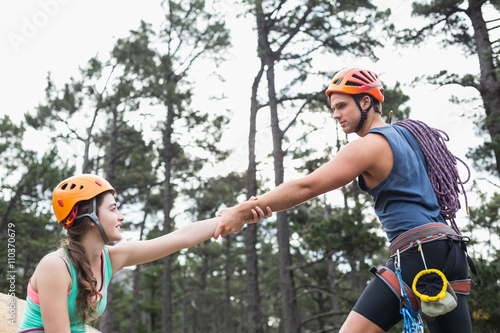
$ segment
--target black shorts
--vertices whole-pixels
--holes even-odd
[[[375,277],[370,282],[355,305],[353,310],[371,321],[386,331],[402,320],[399,300],[390,288],[380,278]],[[422,249],[428,269],[435,268],[441,270],[449,281],[468,279],[468,265],[466,255],[459,242],[446,239],[442,239],[422,244]],[[439,333],[452,332],[471,333],[472,329],[470,316],[467,303],[467,296],[457,293],[458,303],[456,308],[450,312],[434,318],[423,318],[426,325],[431,333]],[[400,253],[400,263],[402,278],[407,285],[411,287],[414,277],[425,268],[420,252],[415,247]],[[394,260],[390,259],[386,265],[390,270],[395,271]]]

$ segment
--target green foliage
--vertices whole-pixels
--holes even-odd
[[[490,258],[493,260],[475,259],[476,268],[477,268],[480,275],[481,283],[478,285],[473,287],[473,291],[469,297],[469,306],[471,310],[471,315],[475,332],[498,332],[498,328],[500,327],[500,296],[500,287],[498,278],[500,274],[500,263],[498,259],[500,252],[497,251],[496,258]]]
[[[108,131],[104,132],[96,137],[96,144],[101,145],[106,156],[112,156],[108,159],[105,159],[102,168],[108,169],[109,160],[113,161],[115,177],[113,183],[114,188],[121,196],[123,203],[143,202],[144,198],[144,194],[148,193],[147,188],[155,184],[157,180],[153,172],[153,168],[157,159],[152,142],[146,143],[142,133],[125,121],[121,120],[119,123],[116,135],[116,145],[112,150],[109,144],[110,140]],[[138,196],[138,192],[143,194]]]
[[[498,236],[500,233],[500,225],[499,221],[500,209],[500,193],[495,193],[491,194],[485,193],[483,188],[475,184],[474,189],[477,193],[479,205],[470,209],[470,222],[465,234],[471,235],[471,241],[468,249],[475,264],[480,282],[478,285],[473,285],[472,291],[469,297],[469,306],[475,332],[498,332],[500,320],[499,303],[500,297],[500,287],[498,278],[500,275],[500,266],[499,262],[500,250],[498,243]],[[485,238],[477,235],[490,235]]]
[[[304,235],[304,240],[311,246],[314,251],[317,246],[327,251],[344,252],[349,256],[361,257],[365,254],[368,258],[381,248],[385,243],[385,239],[376,236],[370,229],[370,224],[362,223],[363,219],[359,212],[352,212],[350,213],[342,213],[334,215],[330,219],[322,221],[317,221],[311,224],[309,229],[305,230]],[[374,221],[371,226],[372,228],[377,226]]]
[[[498,7],[494,2],[478,0],[465,1],[461,0],[436,0],[432,1],[413,1],[413,15],[422,19],[422,24],[417,28],[393,30],[393,36],[398,44],[418,44],[436,38],[443,47],[458,46],[462,48],[466,56],[472,55],[477,56],[479,63],[479,73],[471,73],[460,75],[443,70],[437,74],[431,75],[426,74],[422,76],[426,81],[438,85],[458,84],[464,87],[473,87],[479,92],[486,117],[478,122],[481,129],[485,129],[491,137],[491,143],[488,143],[489,147],[480,147],[468,155],[473,157],[477,164],[487,170],[494,170],[500,176],[500,154],[496,143],[500,135],[500,129],[497,125],[498,113],[500,106],[500,101],[498,93],[500,86],[498,78],[498,44],[492,32],[497,28],[495,18],[489,21],[486,20],[487,14],[498,16]],[[494,149],[493,154],[496,165],[489,162],[491,153],[485,152],[489,149]]]
[[[477,230],[482,232],[486,231],[488,234],[495,235],[500,234],[500,225],[499,221],[500,213],[500,193],[493,193],[489,198],[486,193],[482,193],[480,189],[478,189],[476,194],[480,198],[479,202],[482,203],[477,207],[473,207],[470,210],[470,218],[473,223],[470,225],[470,232]],[[499,245],[495,244],[495,240],[490,238],[485,240],[484,247],[494,252],[500,251]],[[473,241],[477,244],[478,240],[473,237]]]
[[[463,46],[464,51],[468,56],[476,52],[472,30],[465,11],[462,7],[467,4],[462,0],[436,0],[429,2],[414,1],[412,4],[413,8],[413,16],[425,18],[427,24],[417,29],[403,29],[396,33],[397,42],[403,44],[407,43],[418,44],[433,36],[440,35],[442,47],[446,47],[458,44]]]
[[[394,87],[389,89],[387,87],[384,91],[384,97],[383,110],[382,112],[386,117],[389,116],[390,111],[393,111],[393,122],[399,119],[407,119],[410,115],[411,109],[407,106],[404,105],[409,101],[410,97],[404,94],[401,88],[401,83],[397,82]]]
[[[470,149],[466,156],[473,161],[473,166],[479,170],[487,171],[490,174],[495,174],[497,170],[497,166],[493,149],[500,150],[500,139],[497,143],[491,142],[486,142],[479,146],[474,148]]]
[[[109,332],[125,332],[129,330],[130,326],[131,299],[132,295],[130,291],[129,284],[126,280],[124,284],[118,282],[118,276],[115,276],[113,280],[111,281],[112,285],[112,299],[113,315],[113,319],[109,328],[108,329]],[[130,276],[130,271],[126,269],[125,274]],[[119,273],[120,275],[123,271]],[[98,325],[93,325],[96,327]]]
[[[26,130],[25,124],[14,125],[8,117],[4,117],[0,125],[0,157],[3,161],[0,171],[2,175],[2,181],[0,187],[0,238],[3,244],[12,244],[0,247],[0,257],[5,258],[10,258],[9,264],[0,265],[0,273],[5,277],[8,270],[17,272],[16,285],[16,296],[24,298],[28,280],[33,272],[39,259],[45,254],[55,249],[61,236],[58,228],[51,217],[50,202],[52,190],[63,176],[73,169],[61,163],[58,150],[54,147],[42,154],[32,150],[24,148],[23,141]],[[0,283],[0,289],[9,290],[8,280],[2,279]]]
[[[25,298],[29,279],[34,271],[37,263],[45,254],[54,251],[61,236],[59,230],[50,219],[50,214],[47,213],[43,214],[37,213],[25,206],[20,206],[10,211],[5,224],[2,234],[2,244],[7,244],[7,240],[13,247],[2,246],[0,249],[0,256],[5,259],[5,264],[0,266],[0,274],[5,277],[9,271],[16,272],[15,295],[21,298]],[[3,292],[8,291],[10,287],[6,279],[0,280],[0,288]],[[0,208],[5,209],[5,203],[1,201]],[[7,266],[7,257],[12,259]],[[11,253],[10,257],[7,253]]]
[[[383,251],[386,241],[385,237],[377,236],[377,231],[380,227],[378,221],[371,219],[364,212],[371,209],[363,200],[356,183],[343,189],[346,206],[341,208],[325,204],[324,199],[312,200],[294,209],[290,215],[293,229],[300,238],[300,244],[295,248],[294,257],[295,274],[299,290],[301,294],[300,299],[301,317],[310,319],[304,320],[304,329],[314,330],[339,327],[363,290],[368,280],[372,278],[368,270],[371,265],[381,264],[387,257],[387,253]]]
[[[193,214],[198,219],[202,219],[214,216],[222,202],[229,206],[235,205],[238,202],[237,199],[242,194],[246,180],[244,176],[233,172],[227,175],[209,179],[208,181],[201,179],[199,187],[185,190],[185,193],[194,203],[191,208],[187,210]],[[203,191],[199,191],[202,187]],[[197,215],[201,213],[203,215]]]
[[[457,84],[466,87],[473,87],[477,89],[479,88],[479,82],[477,76],[471,74],[459,75],[456,73],[451,73],[446,70],[441,70],[440,72],[434,75],[422,76],[415,79],[414,84],[424,81],[435,85],[442,85]]]
[[[17,155],[12,153],[18,153],[21,148],[21,140],[26,130],[23,124],[19,125],[15,125],[7,114],[1,119],[0,128],[0,132],[2,135],[0,138],[0,156],[6,163],[1,165],[8,168],[8,171],[13,171],[9,167],[8,161]]]

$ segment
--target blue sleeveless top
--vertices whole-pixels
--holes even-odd
[[[394,157],[393,167],[388,177],[372,189],[367,189],[366,185],[362,176],[358,177],[360,188],[371,196],[374,202],[374,209],[387,235],[388,240],[392,242],[399,234],[424,224],[439,222],[446,223],[444,218],[440,215],[440,208],[435,194],[427,174],[427,164],[423,153],[417,141],[407,129],[395,124],[371,129],[368,133],[376,133],[384,136],[390,144]]]

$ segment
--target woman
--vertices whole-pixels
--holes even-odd
[[[384,92],[382,84],[374,72],[367,70],[353,68],[341,71],[334,76],[326,92],[335,119],[346,133],[357,133],[360,138],[347,144],[334,158],[307,176],[287,182],[260,196],[256,201],[248,202],[220,211],[221,221],[214,234],[215,238],[239,231],[249,217],[248,209],[256,207],[269,207],[274,211],[286,210],[315,197],[343,186],[358,178],[361,189],[371,195],[376,213],[390,242],[395,255],[388,261],[385,274],[374,272],[378,278],[372,279],[342,326],[340,332],[380,333],[388,330],[404,318],[400,312],[400,285],[390,287],[390,276],[400,272],[405,283],[411,287],[415,276],[427,268],[442,271],[449,281],[467,279],[468,266],[461,236],[453,220],[459,205],[456,199],[459,182],[454,160],[442,142],[439,133],[420,122],[408,120],[387,125],[381,115]],[[430,332],[455,332],[468,333],[472,331],[466,296],[466,287],[461,294],[457,294],[458,304],[452,311],[431,318],[424,316]],[[421,252],[416,245],[421,238],[433,240],[421,244]],[[450,228],[446,222],[447,218],[456,229]],[[423,260],[422,253],[428,254],[427,261]],[[449,183],[440,183],[441,179],[446,179]]]
[[[27,303],[20,327],[20,332],[52,332],[57,333],[86,332],[86,324],[99,317],[105,309],[107,296],[107,289],[113,275],[124,267],[146,263],[169,255],[179,250],[193,246],[211,238],[218,223],[218,218],[209,219],[190,224],[163,236],[148,241],[130,241],[111,246],[106,244],[120,241],[122,237],[121,228],[124,218],[119,211],[114,197],[115,191],[109,182],[96,175],[85,174],[67,178],[54,189],[52,204],[57,222],[67,230],[67,238],[59,249],[42,258],[29,281]],[[266,216],[260,208],[251,212],[252,217],[248,222],[256,223],[260,219]],[[272,213],[267,209],[268,215]]]

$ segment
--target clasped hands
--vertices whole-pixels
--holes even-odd
[[[250,202],[258,200],[256,197],[252,197],[247,201],[232,207],[222,209],[217,213],[217,217],[219,217],[219,222],[213,235],[213,239],[218,239],[219,236],[225,237],[227,235],[238,232],[242,229],[245,224],[251,224],[256,223],[265,218],[272,216],[272,211],[270,207],[266,207],[265,211],[255,204]]]

